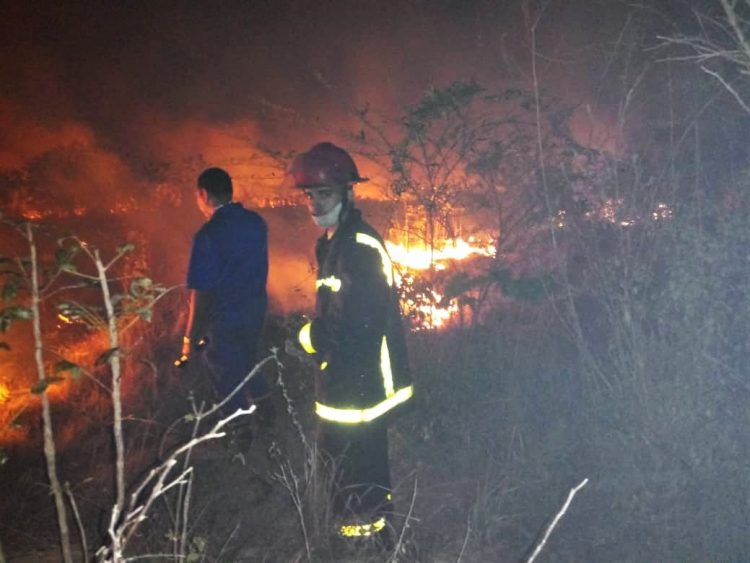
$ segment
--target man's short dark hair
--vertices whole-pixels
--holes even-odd
[[[197,182],[198,187],[206,190],[211,200],[216,203],[224,203],[231,200],[233,193],[233,187],[231,178],[225,170],[217,167],[205,169],[199,176]]]

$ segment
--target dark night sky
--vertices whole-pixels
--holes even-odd
[[[296,149],[310,144],[322,133],[262,118],[257,101],[263,99],[294,108],[307,117],[320,117],[328,125],[343,119],[336,96],[392,110],[412,102],[430,85],[445,85],[453,80],[475,78],[488,85],[524,83],[528,78],[528,41],[521,2],[482,1],[286,1],[264,2],[156,2],[10,3],[0,24],[3,65],[0,71],[0,113],[5,131],[0,144],[0,167],[18,166],[57,144],[76,140],[121,158],[126,168],[135,160],[187,157],[199,152],[210,158],[220,158],[211,147],[241,136]],[[540,52],[556,61],[542,60],[543,87],[579,102],[593,91],[601,77],[593,64],[625,19],[618,18],[618,4],[555,2],[550,5],[539,28]],[[313,74],[320,73],[335,87],[335,95],[321,87]]]

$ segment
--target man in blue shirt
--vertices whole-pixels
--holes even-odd
[[[241,203],[232,201],[233,191],[232,180],[227,172],[219,168],[209,168],[198,176],[196,196],[198,208],[208,219],[194,236],[187,278],[187,286],[190,292],[188,321],[182,348],[182,360],[187,360],[193,347],[203,340],[208,343],[204,356],[214,378],[214,384],[222,399],[230,394],[242,381],[255,365],[256,349],[263,325],[267,304],[266,284],[268,271],[267,228],[265,221],[255,212],[245,209]],[[249,381],[247,388],[253,402],[263,398],[270,392],[266,382],[259,374]],[[237,392],[222,410],[228,414],[250,406],[245,392]]]

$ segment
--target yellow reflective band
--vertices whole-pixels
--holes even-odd
[[[358,537],[369,536],[384,529],[386,525],[386,521],[384,517],[382,517],[370,524],[355,525],[344,525],[340,527],[340,534],[345,537]]]
[[[384,388],[386,398],[391,397],[394,393],[393,377],[389,352],[386,335],[382,337],[380,360],[381,366],[381,371],[383,379]]]
[[[302,347],[306,352],[313,355],[316,351],[312,344],[311,337],[311,330],[312,322],[308,322],[301,328],[298,335],[298,339]]]
[[[343,409],[331,407],[318,402],[315,403],[315,411],[317,415],[324,419],[329,421],[350,424],[366,423],[374,420],[387,412],[396,406],[408,400],[413,394],[413,386],[410,385],[399,390],[388,398],[376,405],[372,407],[364,409]]]
[[[356,233],[356,240],[358,243],[366,245],[376,249],[380,254],[384,273],[389,286],[393,286],[393,272],[391,260],[386,250],[378,240],[370,235],[363,233]]]
[[[323,286],[327,287],[334,292],[338,292],[341,288],[342,283],[340,279],[333,276],[329,276],[329,277],[321,279],[316,280],[316,290],[318,290]]]

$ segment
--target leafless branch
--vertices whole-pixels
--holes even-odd
[[[467,517],[466,531],[460,552],[457,559],[457,563],[461,563],[466,547],[468,543],[468,540],[471,534],[471,521],[470,517]]]
[[[247,409],[239,409],[230,415],[217,421],[209,431],[193,438],[177,448],[160,464],[149,472],[131,494],[121,514],[117,504],[113,507],[108,528],[110,540],[109,545],[103,546],[96,553],[97,561],[104,563],[118,563],[125,560],[124,553],[126,546],[142,522],[146,520],[151,507],[156,500],[163,497],[169,490],[188,483],[193,471],[193,467],[187,467],[175,476],[170,478],[173,469],[177,464],[180,456],[189,452],[198,444],[225,436],[224,427],[234,419],[251,414],[255,409],[254,405]]]
[[[735,99],[740,105],[744,111],[750,114],[750,107],[743,99],[734,87],[729,83],[718,73],[709,69],[702,64],[700,67],[702,71],[718,80],[722,85]]]
[[[75,498],[68,482],[66,482],[64,486],[65,493],[67,495],[73,511],[75,519],[79,532],[84,560],[88,560],[88,545],[85,531]]]
[[[669,46],[687,48],[690,52],[685,55],[670,55],[661,61],[689,61],[696,62],[702,71],[716,79],[726,91],[730,93],[745,112],[750,113],[750,104],[746,103],[736,87],[727,79],[725,73],[708,67],[709,63],[721,62],[726,63],[742,76],[750,76],[750,46],[747,41],[748,22],[740,18],[736,2],[728,0],[720,0],[724,13],[724,20],[718,20],[702,14],[696,14],[704,36],[658,36],[662,43],[659,47]]]
[[[547,528],[541,540],[537,545],[531,556],[527,559],[527,563],[532,563],[541,552],[552,532],[562,517],[567,511],[574,497],[580,489],[584,487],[588,482],[588,478],[586,478],[570,491],[565,502],[560,510]]]
[[[264,365],[272,360],[277,360],[277,354],[276,350],[272,350],[272,354],[268,356],[255,365],[254,367],[236,388],[220,402],[206,412],[201,414],[201,418],[204,419],[210,416],[219,410],[231,400],[236,394],[240,392],[248,381],[257,374]],[[248,414],[254,412],[255,408],[253,405]]]
[[[72,558],[70,536],[62,487],[57,472],[56,449],[50,403],[46,389],[42,389],[41,395],[43,428],[43,450],[46,462],[48,477],[56,509],[58,527],[60,534],[60,545],[64,563],[72,563]],[[32,327],[34,342],[34,358],[39,382],[44,383],[47,379],[43,351],[43,342],[40,305],[41,301],[39,280],[40,276],[36,242],[32,224],[27,222],[25,226],[25,236],[30,250],[30,269],[28,273],[31,290]]]
[[[417,495],[418,485],[418,479],[415,478],[409,509],[407,513],[397,542],[388,563],[396,563],[397,561],[398,555],[401,550],[403,543],[406,530],[410,525]]]

